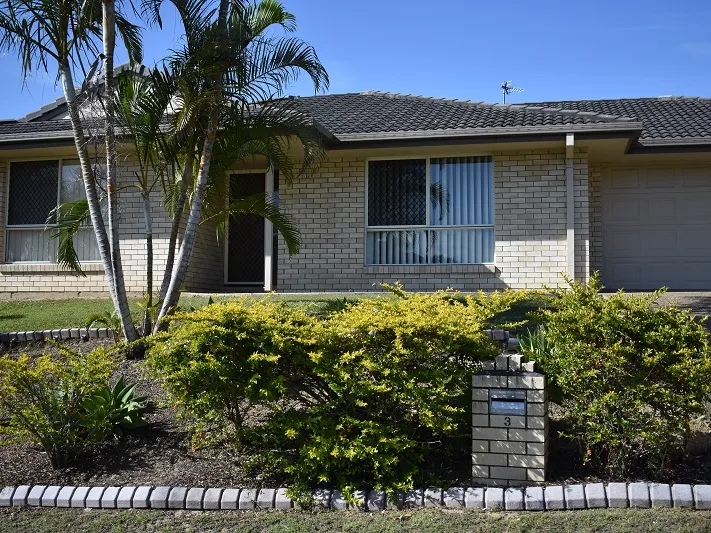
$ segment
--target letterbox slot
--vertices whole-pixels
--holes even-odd
[[[495,415],[499,414],[504,415],[519,415],[524,416],[526,413],[526,402],[525,391],[513,390],[498,390],[492,389],[490,392],[490,398],[489,413]]]

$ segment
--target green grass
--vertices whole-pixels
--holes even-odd
[[[25,331],[83,327],[89,316],[114,310],[109,299],[62,299],[54,300],[0,301],[0,332]],[[271,297],[284,301],[291,305],[308,308],[317,315],[342,308],[345,301],[376,297],[375,293],[353,293],[343,294],[325,293],[321,294],[257,295],[249,298]],[[517,304],[513,308],[496,319],[496,324],[528,320],[528,313],[536,309],[542,303],[538,297],[534,296]],[[180,305],[184,308],[200,308],[208,303],[208,296],[186,296],[181,296]],[[130,306],[136,322],[140,322],[141,310],[139,300],[131,300]],[[525,332],[528,326],[516,327],[513,332]],[[213,300],[218,301],[222,297],[213,295]]]
[[[92,315],[114,310],[110,299],[62,299],[54,300],[0,301],[0,332],[27,331],[80,327],[84,326],[87,318]],[[181,299],[180,305],[198,307],[204,306],[208,301],[207,297],[186,297]],[[137,321],[141,314],[140,301],[134,300],[130,302],[131,312]]]
[[[279,532],[339,532],[398,533],[411,532],[444,533],[485,531],[491,533],[545,531],[580,533],[591,532],[699,532],[711,530],[711,512],[670,509],[652,509],[642,510],[628,509],[533,513],[500,513],[469,511],[421,510],[378,513],[326,512],[319,513],[255,511],[172,512],[141,510],[107,511],[103,510],[37,509],[26,508],[0,510],[0,530],[7,532],[43,532],[66,531],[106,532],[145,531],[182,531]]]

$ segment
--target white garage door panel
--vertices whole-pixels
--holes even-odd
[[[663,286],[683,290],[711,289],[711,168],[661,168],[643,169],[611,169],[603,182],[603,284],[612,289],[650,290]]]

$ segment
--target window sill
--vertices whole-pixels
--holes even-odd
[[[0,264],[0,274],[25,274],[48,273],[58,273],[73,274],[74,272],[56,263],[29,263],[18,262],[14,263]],[[83,263],[82,268],[86,273],[97,272],[104,272],[103,264],[99,262]]]
[[[495,264],[444,264],[426,265],[366,265],[364,269],[366,273],[375,274],[413,274],[430,273],[434,274],[441,273],[460,273],[483,274],[497,274],[497,269]]]

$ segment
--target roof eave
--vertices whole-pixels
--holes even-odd
[[[326,146],[333,148],[343,148],[356,144],[379,142],[407,141],[437,141],[498,138],[503,140],[540,135],[554,135],[567,133],[598,134],[632,134],[641,130],[641,123],[631,122],[607,123],[591,125],[566,125],[541,127],[533,126],[509,128],[478,128],[392,132],[386,132],[362,134],[334,134],[314,120],[313,125],[324,139]],[[73,134],[71,130],[63,130],[52,132],[31,132],[7,135],[0,135],[0,144],[16,143],[24,143],[33,144],[37,142],[56,141],[62,139],[73,140]]]
[[[675,138],[663,138],[641,139],[628,149],[627,153],[632,154],[678,153],[687,152],[711,152],[711,137],[696,137],[690,138],[677,137]]]
[[[340,146],[353,143],[388,141],[401,141],[469,138],[530,136],[540,134],[547,135],[564,133],[641,132],[642,128],[642,122],[621,122],[611,123],[589,124],[572,124],[552,126],[527,126],[496,128],[471,128],[436,130],[403,131],[364,133],[335,134]]]
[[[515,136],[537,134],[575,133],[600,132],[610,132],[614,131],[627,132],[642,130],[642,122],[621,121],[612,123],[558,125],[554,126],[526,126],[514,127],[480,128],[404,131],[349,134],[334,134],[340,143],[371,141],[380,141],[426,139],[467,138],[501,136]]]

